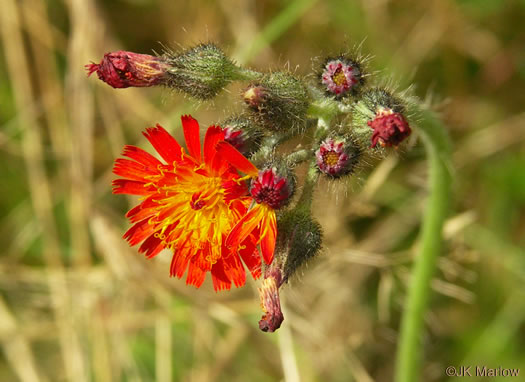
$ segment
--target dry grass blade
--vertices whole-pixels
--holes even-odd
[[[16,319],[9,310],[4,300],[0,297],[0,335],[5,354],[17,375],[22,382],[38,382],[43,380],[39,375],[29,342],[20,333]]]

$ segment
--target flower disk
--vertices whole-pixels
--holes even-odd
[[[336,59],[332,59],[327,62],[321,75],[321,81],[325,86],[326,91],[330,94],[340,97],[344,96],[352,91],[354,87],[360,82],[361,72],[357,64],[350,61],[346,62],[346,60]]]
[[[246,277],[240,257],[256,279],[261,274],[261,261],[257,246],[259,240],[257,231],[245,237],[238,247],[230,248],[225,245],[225,239],[235,223],[245,215],[252,200],[249,196],[247,187],[232,164],[237,162],[218,153],[216,149],[217,143],[224,140],[224,131],[219,127],[213,126],[208,128],[204,142],[203,157],[201,153],[198,122],[189,116],[183,116],[182,121],[188,154],[175,139],[160,126],[148,129],[143,133],[167,164],[161,162],[148,153],[136,147],[126,146],[123,155],[131,159],[117,159],[113,172],[125,179],[114,180],[114,194],[142,195],[142,202],[126,214],[134,225],[123,235],[132,246],[143,242],[138,251],[152,258],[165,248],[174,250],[169,274],[180,278],[188,271],[186,283],[198,287],[203,283],[207,272],[211,271],[214,290],[229,289],[232,281],[237,287],[244,285]]]
[[[352,168],[347,169],[350,159],[349,155],[344,150],[344,143],[346,142],[340,141],[336,142],[333,138],[328,138],[322,142],[319,148],[316,152],[316,162],[320,171],[328,175],[335,177],[343,175],[348,172]]]

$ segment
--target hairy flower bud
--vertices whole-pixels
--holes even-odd
[[[264,134],[256,122],[247,116],[243,115],[239,115],[228,118],[219,125],[223,128],[225,135],[225,140],[233,146],[245,156],[249,157],[254,152],[258,149]]]
[[[274,209],[279,209],[287,205],[290,201],[294,193],[296,180],[294,174],[280,162],[274,162],[263,169],[259,171],[258,177],[253,180],[250,189],[251,194],[259,204],[264,203]]]
[[[239,69],[224,53],[220,48],[211,43],[197,45],[178,54],[168,53],[164,56],[171,67],[168,69],[169,77],[169,85],[198,99],[210,99],[216,95],[233,80],[237,78]]]
[[[283,282],[281,271],[276,267],[271,266],[266,270],[262,286],[259,289],[261,304],[264,314],[259,323],[259,328],[265,332],[273,332],[280,328],[284,318],[281,308],[279,294],[279,288]]]
[[[320,81],[326,93],[339,99],[349,95],[355,95],[364,84],[364,78],[360,63],[357,60],[349,58],[345,56],[341,56],[337,58],[328,58],[323,66],[323,69],[320,74]]]
[[[353,142],[349,137],[341,136],[331,136],[322,141],[319,147],[315,153],[316,157],[316,164],[318,169],[324,174],[334,178],[339,178],[352,172],[358,162],[361,155],[361,151]]]
[[[278,218],[278,232],[276,250],[276,255],[282,264],[283,283],[287,281],[299,268],[305,264],[319,252],[322,241],[322,231],[321,227],[312,217],[310,212],[303,209],[298,208],[292,210],[286,211]]]
[[[362,98],[353,106],[352,121],[354,134],[365,146],[369,141],[368,145],[372,148],[376,147],[378,143],[382,147],[388,147],[392,146],[396,147],[411,134],[411,129],[404,115],[406,108],[403,102],[388,91],[381,88],[373,88],[363,94]]]
[[[106,53],[100,64],[91,63],[93,64],[84,65],[90,76],[95,71],[100,79],[114,88],[143,87],[165,84],[168,78],[167,75],[168,65],[163,58],[149,55],[123,51]]]
[[[304,128],[306,121],[306,115],[310,100],[306,87],[300,80],[288,73],[282,72],[274,72],[266,75],[259,81],[250,85],[243,94],[243,99],[262,126],[275,131],[286,131],[292,129],[300,129]]]
[[[386,147],[392,146],[396,147],[407,137],[411,134],[411,130],[406,120],[402,114],[393,112],[391,109],[383,109],[377,113],[376,117],[372,121],[368,121],[367,124],[372,128],[373,132],[371,140],[371,147],[375,147],[379,143],[381,146]]]

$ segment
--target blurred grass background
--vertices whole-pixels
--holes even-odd
[[[235,85],[210,104],[197,105],[165,89],[112,89],[94,78],[87,79],[83,65],[113,50],[129,50],[143,53],[160,52],[163,44],[175,47],[211,40],[220,44],[234,59],[260,70],[289,67],[299,75],[312,73],[312,58],[333,54],[362,43],[362,53],[372,55],[371,67],[383,78],[393,77],[403,88],[415,83],[415,93],[424,98],[433,96],[454,141],[454,205],[446,225],[446,253],[440,258],[424,341],[424,381],[446,381],[445,366],[472,365],[521,368],[522,381],[525,376],[525,108],[525,1],[521,0],[323,0],[226,0],[222,1],[118,0],[2,0],[0,60],[0,235],[3,245],[0,267],[0,381],[326,381],[391,382],[399,321],[426,193],[425,157],[421,146],[364,170],[357,180],[336,195],[319,191],[314,210],[325,231],[324,253],[283,291],[285,322],[276,334],[261,333],[256,326],[261,313],[254,280],[240,290],[216,294],[208,281],[198,291],[168,276],[169,253],[147,261],[120,238],[128,225],[123,216],[134,200],[111,195],[112,163],[126,143],[150,149],[140,131],[159,122],[180,138],[179,115],[190,112],[206,127],[242,107]]]

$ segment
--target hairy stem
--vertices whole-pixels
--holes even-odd
[[[442,245],[442,230],[449,206],[451,176],[449,172],[449,154],[450,150],[448,136],[442,124],[435,114],[427,110],[420,110],[423,117],[418,130],[424,142],[428,157],[430,194],[427,201],[423,219],[420,248],[419,253],[414,264],[402,319],[397,352],[395,382],[416,382],[421,380],[420,375],[423,351],[421,347],[424,325],[424,316],[428,305],[431,288],[431,282]]]
[[[263,75],[263,74],[254,70],[242,67],[237,67],[237,71],[234,75],[236,80],[245,81],[255,81],[260,79]]]
[[[296,205],[296,209],[305,209],[306,211],[310,211],[313,198],[313,194],[319,177],[319,173],[316,167],[314,162],[312,162],[308,170],[303,186],[301,195]]]
[[[287,165],[293,167],[311,158],[312,152],[311,150],[303,149],[290,153],[286,158]]]

